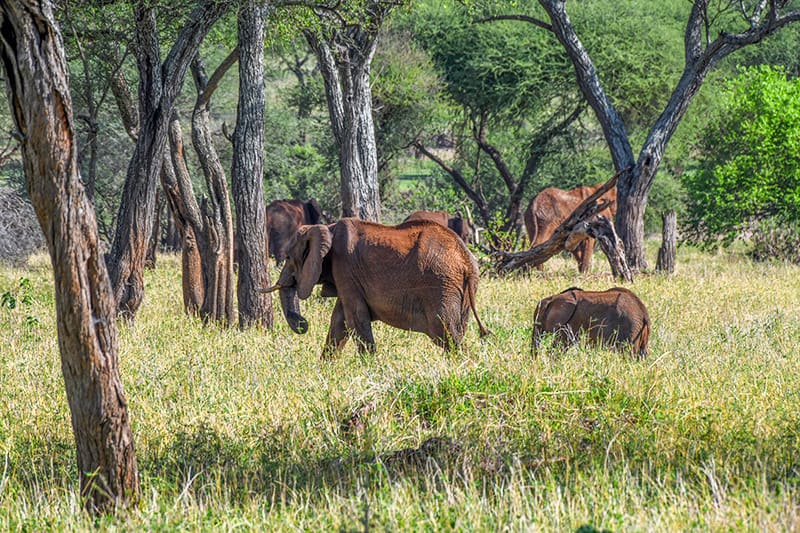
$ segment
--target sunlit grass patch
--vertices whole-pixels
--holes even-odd
[[[275,327],[272,331],[226,329],[186,317],[182,310],[178,259],[161,256],[157,270],[146,273],[146,299],[134,326],[119,325],[120,366],[131,415],[142,482],[141,504],[116,518],[104,517],[98,525],[112,529],[363,529],[364,516],[377,529],[576,530],[582,526],[612,530],[791,530],[800,528],[800,376],[800,268],[779,263],[756,265],[739,254],[707,254],[681,247],[675,276],[642,275],[632,287],[648,308],[653,324],[649,357],[642,359],[580,343],[564,351],[545,340],[535,359],[531,355],[532,314],[539,299],[573,286],[600,291],[615,285],[600,254],[590,275],[578,277],[572,259],[556,258],[542,270],[505,277],[482,276],[478,292],[478,313],[494,334],[482,340],[472,319],[461,348],[446,353],[423,335],[374,324],[376,354],[360,355],[352,342],[332,361],[319,360],[334,301],[313,296],[300,305],[311,326],[307,335],[293,334],[275,305]],[[79,509],[72,434],[60,370],[49,262],[40,256],[25,268],[0,267],[0,295],[9,293],[0,315],[0,529],[88,529],[93,523]]]

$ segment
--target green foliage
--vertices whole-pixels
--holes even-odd
[[[683,68],[683,36],[687,17],[691,6],[684,0],[663,0],[656,2],[645,0],[616,0],[611,8],[608,2],[601,0],[590,0],[569,5],[568,9],[579,35],[594,63],[605,91],[621,114],[631,134],[638,128],[649,128],[662,111]]]
[[[772,216],[784,222],[800,221],[800,162],[796,155],[800,150],[800,79],[788,79],[783,69],[760,67],[747,69],[721,91],[719,108],[706,129],[699,145],[702,158],[698,170],[684,174],[684,183],[690,198],[689,213],[693,238],[711,243],[719,238],[728,244],[754,221]]]

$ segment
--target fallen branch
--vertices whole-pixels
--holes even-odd
[[[608,205],[608,201],[597,202],[603,195],[617,184],[617,180],[623,171],[618,172],[578,206],[566,220],[561,224],[547,241],[528,250],[517,252],[507,252],[500,250],[493,252],[497,271],[501,273],[507,273],[526,266],[535,266],[543,263],[556,254],[565,249],[565,244],[576,225],[583,221],[589,220]]]

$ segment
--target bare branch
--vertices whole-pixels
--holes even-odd
[[[549,31],[553,32],[553,26],[545,21],[530,16],[519,14],[511,14],[509,15],[497,15],[475,20],[473,23],[483,23],[508,20],[515,21],[521,21],[529,23]]]

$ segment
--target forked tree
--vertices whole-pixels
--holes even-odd
[[[138,474],[125,396],[119,375],[115,301],[100,248],[94,211],[81,183],[78,168],[76,140],[62,39],[54,20],[51,3],[7,0],[0,3],[0,23],[1,51],[12,115],[21,145],[27,189],[48,246],[54,273],[58,340],[66,391],[76,446],[81,495],[88,509],[94,512],[107,511],[136,499],[139,492]]]
[[[135,149],[128,168],[117,220],[117,226],[108,260],[109,270],[119,315],[132,321],[144,296],[143,272],[147,245],[152,229],[155,207],[156,186],[161,171],[169,121],[189,66],[206,34],[227,9],[227,2],[216,0],[199,0],[180,31],[166,58],[162,63],[154,3],[138,0],[134,6],[134,15],[137,44],[136,55],[139,74],[139,127]]]
[[[378,160],[372,111],[372,95],[370,81],[371,64],[375,53],[380,28],[393,7],[401,5],[403,0],[387,1],[368,0],[347,5],[341,14],[331,10],[319,11],[322,27],[315,29],[307,29],[304,33],[307,41],[314,52],[324,81],[327,103],[334,140],[338,151],[341,180],[342,216],[380,222],[381,214],[378,174]]]
[[[620,176],[618,184],[618,208],[616,218],[616,227],[623,242],[628,261],[633,270],[647,269],[644,253],[644,214],[649,192],[669,141],[709,72],[722,59],[740,48],[757,43],[789,24],[800,20],[800,10],[785,10],[793,4],[790,0],[760,0],[756,1],[728,0],[713,2],[709,0],[693,0],[684,35],[684,69],[663,111],[650,130],[636,158],[623,119],[604,90],[591,58],[582,43],[567,13],[565,0],[538,0],[550,18],[549,22],[526,16],[513,16],[514,20],[523,20],[552,32],[564,48],[574,67],[579,87],[598,118],[617,170],[627,169]],[[739,18],[744,29],[739,31],[719,27],[720,15]]]

